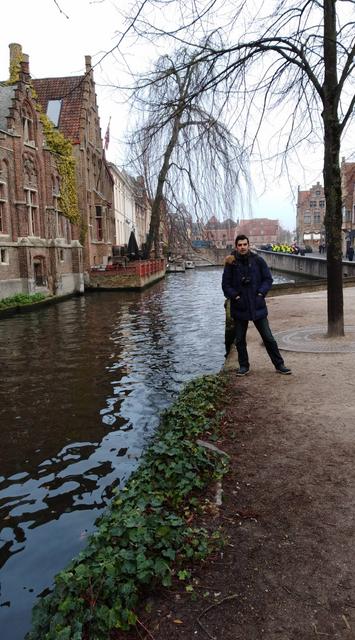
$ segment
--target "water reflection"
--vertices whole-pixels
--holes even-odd
[[[0,627],[5,640],[22,640],[30,625],[31,608],[36,597],[50,587],[54,576],[83,546],[96,518],[109,501],[114,486],[122,486],[139,461],[142,449],[156,427],[160,411],[170,404],[182,383],[198,375],[219,370],[223,362],[224,348],[224,321],[223,296],[220,285],[222,269],[206,269],[171,275],[144,292],[113,292],[89,294],[37,312],[0,321],[0,353],[2,376],[0,382],[0,418],[2,437],[0,460],[0,505],[2,517],[0,540],[1,589],[0,594]]]
[[[144,292],[97,293],[70,300],[44,310],[0,321],[0,352],[2,371],[7,372],[0,382],[0,419],[2,430],[2,445],[0,457],[0,504],[3,526],[0,537],[1,588],[0,599],[0,627],[6,640],[22,640],[30,624],[31,610],[35,597],[51,585],[54,576],[83,546],[97,516],[110,499],[113,487],[123,484],[136,466],[147,439],[157,426],[159,412],[169,404],[183,382],[199,374],[217,371],[223,362],[223,296],[220,287],[221,269],[207,269],[174,274]]]

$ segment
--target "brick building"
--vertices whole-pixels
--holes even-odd
[[[203,240],[209,241],[214,246],[218,248],[233,248],[236,235],[237,235],[236,230],[239,223],[229,218],[220,222],[214,215],[208,221],[204,227],[204,236]]]
[[[245,234],[249,239],[251,245],[258,245],[277,242],[279,237],[279,221],[266,218],[244,219],[235,221],[228,219],[220,222],[213,216],[206,224],[204,230],[204,239],[208,241],[218,248],[225,248],[230,249],[234,247],[235,239],[238,234]]]
[[[298,190],[297,211],[297,240],[299,244],[308,244],[317,249],[320,243],[325,243],[325,236],[324,219],[326,208],[324,189],[318,181],[310,190],[304,191]],[[349,245],[354,246],[355,236],[355,163],[346,162],[343,157],[341,165],[342,212],[343,248],[344,256]]]
[[[258,218],[247,220],[240,220],[237,229],[237,234],[245,234],[249,239],[251,246],[259,246],[263,244],[277,243],[281,240],[280,235],[281,231],[278,219]]]
[[[83,290],[83,274],[82,249],[79,240],[79,229],[64,216],[60,204],[62,180],[56,161],[56,157],[47,144],[31,84],[28,56],[22,54],[21,46],[10,44],[10,80],[0,83],[0,297],[4,298],[19,293],[48,292],[63,295]]]
[[[296,221],[296,240],[299,245],[310,245],[314,249],[318,249],[320,243],[324,244],[325,240],[324,222],[325,208],[325,198],[323,186],[318,182],[306,191],[298,190]]]
[[[115,241],[115,226],[113,202],[113,180],[108,167],[103,149],[93,73],[90,56],[85,56],[85,74],[80,76],[38,79],[32,81],[41,107],[55,125],[72,143],[76,166],[76,173],[78,200],[81,219],[81,231],[80,238],[84,248],[84,266],[87,271],[91,266],[107,262],[108,256],[112,255],[112,247]]]
[[[342,191],[342,220],[344,235],[344,254],[349,246],[355,247],[355,163],[344,162],[346,161],[343,157],[341,167]]]

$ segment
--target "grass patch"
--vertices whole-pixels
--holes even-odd
[[[192,561],[207,558],[215,543],[206,529],[192,525],[193,517],[203,506],[202,494],[214,479],[226,472],[226,460],[219,455],[196,444],[197,438],[216,439],[225,382],[222,374],[195,379],[183,389],[177,400],[161,417],[160,425],[137,470],[130,478],[125,488],[117,493],[109,509],[97,522],[97,531],[89,538],[88,547],[56,576],[54,590],[36,605],[33,612],[33,627],[26,640],[107,640],[115,637],[115,630],[126,630],[138,622],[135,611],[142,594],[158,585],[170,586],[173,578],[188,579],[189,571],[185,569]]]
[[[0,309],[7,309],[13,307],[22,306],[35,303],[43,300],[48,296],[44,293],[26,294],[20,293],[14,295],[10,297],[4,298],[0,300]]]

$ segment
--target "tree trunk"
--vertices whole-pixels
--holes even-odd
[[[151,217],[146,250],[147,256],[149,259],[154,242],[155,253],[155,257],[158,257],[160,253],[159,238],[160,225],[162,205],[163,205],[163,191],[165,182],[169,169],[171,156],[178,141],[180,127],[181,113],[175,116],[172,134],[164,155],[163,164],[159,173],[156,191],[152,207]]]
[[[338,94],[336,37],[336,21],[335,0],[324,0],[324,62],[325,72],[323,88],[324,94],[322,115],[324,124],[324,164],[323,173],[326,205],[325,224],[327,251],[327,295],[328,337],[344,336],[343,284],[342,279],[342,202],[340,162],[339,158],[341,133],[339,125],[338,112]]]

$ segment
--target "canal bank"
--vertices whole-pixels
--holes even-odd
[[[52,576],[83,548],[94,519],[109,501],[111,486],[121,486],[138,461],[141,449],[155,427],[158,413],[171,402],[182,383],[201,374],[218,371],[223,361],[223,298],[220,288],[221,270],[212,270],[207,273],[191,273],[159,283],[147,292],[113,295],[104,293],[68,301],[63,304],[23,318],[19,316],[2,324],[2,355],[8,379],[1,381],[1,417],[3,428],[1,495],[3,500],[2,575],[1,627],[7,639],[22,640],[29,623],[29,605],[51,584]],[[272,327],[284,319],[284,328],[298,325],[307,308],[318,309],[324,319],[324,297],[320,300],[313,294],[298,305],[299,295],[269,300]],[[272,384],[281,382],[270,370],[270,365],[264,361]],[[85,348],[81,348],[78,335],[85,337]],[[257,354],[266,357],[256,341]],[[232,400],[237,409],[239,400],[237,396]],[[303,417],[306,411],[299,405]]]
[[[303,344],[303,350],[282,350],[286,362],[293,370],[292,376],[280,376],[273,371],[256,331],[250,327],[248,335],[252,373],[244,378],[235,377],[236,358],[233,352],[227,364],[229,381],[224,400],[226,411],[221,423],[222,433],[215,445],[230,456],[229,471],[223,479],[223,502],[210,518],[225,540],[223,549],[216,551],[207,562],[194,563],[189,588],[176,582],[168,589],[151,594],[138,610],[141,625],[130,633],[117,633],[116,640],[190,640],[194,638],[216,638],[226,640],[276,640],[283,638],[293,640],[312,640],[318,637],[349,639],[353,637],[355,626],[355,576],[353,550],[355,539],[354,514],[355,477],[354,384],[354,333],[349,332],[345,339],[325,339],[324,334],[326,322],[326,292],[312,292],[269,299],[270,323],[277,336],[286,331],[299,332],[309,326],[322,327],[312,342],[319,349],[315,352],[309,351],[310,343]],[[355,288],[344,291],[346,324],[354,329],[355,307]]]
[[[223,399],[224,411],[219,420],[219,431],[207,424],[206,438],[219,455],[228,457],[229,472],[222,477],[221,485],[197,494],[197,507],[186,503],[188,526],[203,527],[224,540],[223,548],[215,547],[207,562],[203,557],[186,559],[176,572],[168,572],[169,579],[165,587],[149,591],[149,597],[135,606],[135,628],[130,631],[113,630],[114,640],[167,640],[190,640],[194,637],[258,640],[262,637],[271,640],[281,637],[306,640],[325,635],[336,638],[350,638],[355,624],[354,602],[355,582],[353,565],[355,472],[355,435],[352,423],[354,386],[352,374],[354,337],[351,332],[343,339],[325,339],[325,300],[324,291],[297,295],[297,314],[294,295],[269,300],[271,321],[277,337],[285,331],[300,332],[310,325],[320,327],[313,343],[318,352],[310,352],[310,344],[304,344],[302,349],[292,344],[283,353],[293,371],[292,376],[284,377],[275,373],[254,329],[248,331],[252,371],[248,377],[240,379],[233,374],[236,364],[235,353],[231,353],[225,368],[228,378]],[[355,313],[355,288],[345,291],[346,323],[350,323]],[[179,414],[177,407],[173,413],[187,422],[188,406]],[[163,570],[175,566],[174,557],[168,555]],[[195,439],[186,431],[183,436],[196,447]],[[145,532],[145,523],[140,521],[138,531]],[[158,444],[157,457],[164,451]],[[107,637],[96,633],[95,638]]]
[[[1,362],[6,375],[0,377],[0,419],[2,430],[2,446],[0,452],[1,531],[0,540],[1,585],[0,627],[5,640],[22,640],[30,626],[31,609],[37,597],[51,587],[55,575],[84,548],[97,518],[107,506],[116,487],[122,488],[139,463],[142,451],[157,427],[160,412],[172,404],[183,384],[203,373],[217,373],[222,366],[224,351],[224,316],[221,269],[212,267],[207,270],[190,270],[183,274],[172,275],[143,290],[100,292],[73,298],[35,311],[2,319],[0,323]]]
[[[274,269],[286,273],[304,276],[309,279],[327,279],[327,265],[326,256],[322,255],[310,254],[304,256],[279,252],[268,251],[257,249],[257,253],[263,257],[267,263],[270,269]],[[355,263],[347,260],[343,260],[342,265],[343,281],[355,276]]]

